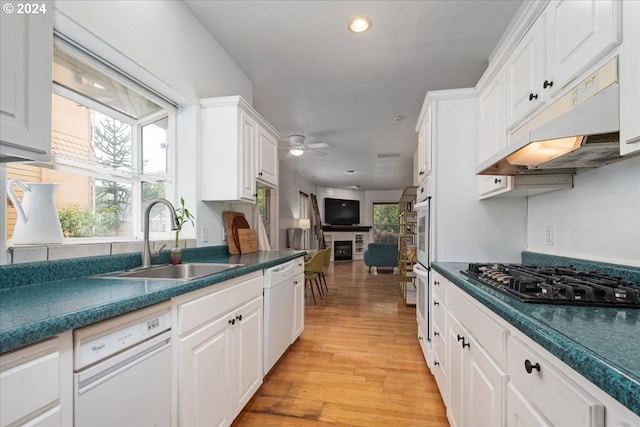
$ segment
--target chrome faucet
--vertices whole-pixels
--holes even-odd
[[[161,198],[153,199],[146,208],[144,214],[144,237],[142,253],[142,268],[146,268],[151,267],[151,257],[149,239],[149,223],[150,211],[153,206],[158,203],[165,204],[170,211],[171,229],[175,231],[181,229],[174,207],[168,200]]]

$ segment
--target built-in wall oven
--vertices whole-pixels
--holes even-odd
[[[430,219],[431,207],[431,196],[426,196],[423,200],[416,203],[415,208],[417,212],[417,264],[413,266],[413,270],[416,275],[416,314],[418,326],[418,336],[425,359],[429,363],[430,344],[432,337],[431,303],[430,266],[430,235],[431,223]]]

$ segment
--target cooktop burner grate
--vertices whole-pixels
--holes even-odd
[[[572,267],[542,267],[533,265],[513,264],[471,263],[467,270],[461,270],[463,274],[512,296],[524,302],[554,304],[640,308],[640,284],[631,283],[623,279],[592,272],[584,272],[578,271]]]

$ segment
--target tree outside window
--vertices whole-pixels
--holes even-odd
[[[374,241],[379,242],[381,241],[396,242],[399,231],[399,210],[398,203],[373,203],[373,223]]]

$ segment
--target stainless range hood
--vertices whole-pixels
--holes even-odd
[[[575,173],[577,169],[598,167],[624,159],[620,154],[619,134],[620,112],[617,62],[616,58],[605,65],[510,135],[509,145],[475,168],[478,175],[558,174]]]

